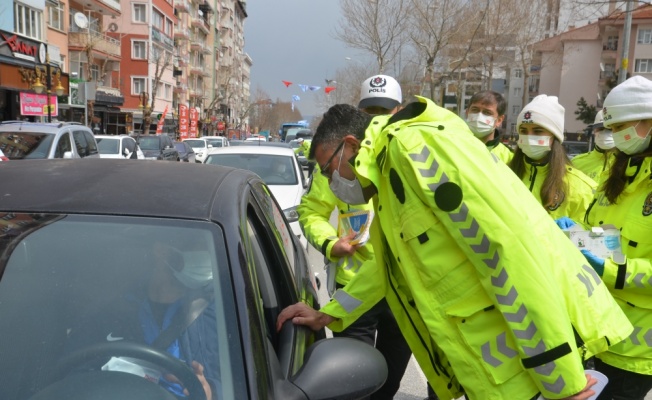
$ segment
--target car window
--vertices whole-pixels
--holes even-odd
[[[85,137],[84,132],[85,131],[83,131],[77,130],[73,131],[73,137],[77,151],[80,157],[85,157],[89,154],[88,149],[88,144]]]
[[[198,148],[202,148],[206,147],[206,142],[203,140],[184,140],[183,142],[188,144],[192,147]]]
[[[211,144],[214,147],[223,147],[223,141],[220,139],[206,139],[207,143]]]
[[[159,137],[153,136],[140,136],[139,142],[141,150],[160,150],[160,144]]]
[[[5,156],[11,159],[42,159],[48,157],[54,138],[53,134],[30,132],[25,131],[17,132],[0,132],[0,141],[4,146]]]
[[[207,164],[222,165],[230,167],[249,170],[260,176],[267,185],[298,185],[298,178],[293,163],[292,156],[261,154],[224,154],[218,153],[209,155],[206,161]]]
[[[0,337],[12,346],[4,346],[0,360],[3,382],[0,386],[0,398],[22,400],[31,398],[54,382],[65,384],[60,379],[71,378],[85,369],[117,371],[136,370],[153,377],[163,373],[161,367],[132,357],[128,359],[102,357],[100,362],[69,366],[70,370],[58,371],[58,365],[77,351],[92,352],[99,345],[134,343],[146,349],[155,345],[154,339],[167,325],[172,326],[177,310],[183,310],[193,316],[179,336],[166,351],[181,360],[200,362],[216,399],[238,398],[234,382],[243,380],[240,347],[238,327],[224,234],[216,224],[198,221],[110,216],[22,214],[0,214],[7,229],[0,230],[0,246],[4,251],[0,264],[1,277],[0,286]],[[201,299],[202,307],[197,315],[189,312],[196,299]],[[173,300],[162,293],[176,293]]]
[[[70,139],[70,135],[66,133],[60,137],[57,143],[55,151],[54,158],[63,158],[66,152],[72,152],[72,147]]]
[[[136,145],[135,140],[134,140],[130,138],[124,138],[123,141],[123,146],[131,153],[135,151],[135,147]]]
[[[98,150],[95,139],[92,133],[91,133],[87,131],[83,131],[83,133],[86,139],[87,145],[87,155],[91,155],[98,154]]]
[[[185,147],[184,143],[178,142],[174,144],[174,145],[178,152],[186,153],[187,152],[187,148]]]
[[[96,138],[97,143],[100,154],[120,154],[120,138]]]

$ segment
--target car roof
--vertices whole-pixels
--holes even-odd
[[[67,123],[61,122],[45,123],[21,121],[7,121],[0,123],[0,132],[18,132],[23,131],[31,133],[49,133],[53,134],[59,132],[61,128],[72,126],[79,129],[87,130],[88,132],[92,132],[89,128],[81,124],[75,123]]]
[[[260,178],[249,171],[220,166],[189,163],[145,162],[140,160],[86,159],[68,160],[23,160],[19,162],[0,163],[0,210],[16,212],[31,212],[122,215],[215,220],[232,217],[214,214],[216,210],[223,210],[223,214],[234,214],[229,207],[219,206],[219,204],[237,204],[241,202],[242,185],[248,180]],[[219,201],[216,194],[219,189]]]
[[[97,138],[108,139],[113,139],[126,138],[135,139],[135,138],[128,135],[93,135]]]
[[[278,155],[293,156],[295,155],[294,151],[290,147],[274,146],[243,145],[239,146],[235,146],[219,148],[213,148],[208,151],[208,155],[215,154],[259,154]]]

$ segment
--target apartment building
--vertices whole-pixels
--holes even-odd
[[[585,26],[573,29],[534,44],[535,54],[532,67],[531,97],[539,93],[558,96],[560,103],[565,107],[565,131],[570,132],[580,132],[587,126],[582,122],[577,120],[574,112],[577,108],[577,102],[582,97],[590,104],[600,108],[605,97],[617,83],[623,45],[625,14],[617,10],[611,10],[607,16]],[[628,76],[639,75],[652,79],[652,5],[643,5],[633,10],[627,72]]]

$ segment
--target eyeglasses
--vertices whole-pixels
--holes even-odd
[[[340,150],[344,144],[344,140],[343,142],[342,140],[333,153],[329,158],[326,163],[323,167],[320,167],[320,170],[321,174],[330,179],[332,174],[328,171],[331,164],[335,156]]]

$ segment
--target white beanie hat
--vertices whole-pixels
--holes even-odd
[[[376,106],[391,110],[398,106],[402,103],[402,93],[400,85],[393,77],[386,75],[374,75],[363,82],[361,86],[360,99],[358,108],[363,109]]]
[[[603,128],[603,122],[604,120],[603,111],[601,108],[596,114],[594,121],[594,122],[591,126],[590,124],[590,128],[594,129],[597,128]]]
[[[624,122],[648,119],[652,119],[652,81],[640,76],[633,76],[611,90],[605,99],[603,106],[604,121],[603,123],[605,128],[609,128],[613,124]]]
[[[551,133],[562,143],[564,139],[564,107],[560,105],[556,96],[548,96],[544,94],[536,96],[529,104],[527,104],[519,114],[517,120],[517,130],[523,123],[533,123],[546,129]]]

